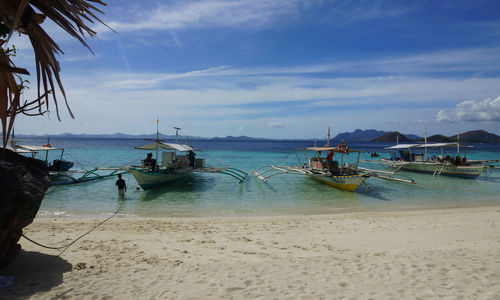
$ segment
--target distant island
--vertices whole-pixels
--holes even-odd
[[[352,132],[344,132],[333,137],[333,141],[339,141],[343,140],[347,142],[365,142],[396,143],[396,141],[405,143],[410,142],[423,142],[424,138],[413,134],[405,134],[395,131],[380,131],[371,129],[365,130],[357,129]],[[149,134],[133,135],[121,133],[109,134],[80,134],[65,133],[54,135],[16,135],[16,138],[40,138],[91,139],[155,139],[157,134]],[[484,130],[475,130],[466,132],[460,134],[460,141],[474,143],[500,143],[500,138],[497,134],[490,133]],[[178,140],[184,142],[187,140],[206,140],[229,141],[266,141],[279,140],[268,138],[258,138],[243,136],[207,137],[191,136],[179,135]],[[457,141],[457,135],[448,137],[440,134],[427,137],[427,142],[453,142]],[[159,133],[159,139],[175,140],[175,135],[167,135]],[[309,139],[287,139],[297,141],[314,141],[314,137]]]
[[[484,130],[475,130],[462,133],[459,137],[460,142],[479,143],[500,143],[500,136],[488,132]],[[404,142],[424,142],[424,137],[419,137],[415,138],[412,136],[404,135],[398,132],[394,131],[395,132],[390,132],[372,140],[372,142],[397,142],[395,141]],[[427,142],[457,142],[457,134],[449,137],[442,135],[438,134],[427,137]]]

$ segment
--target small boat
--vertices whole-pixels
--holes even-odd
[[[45,162],[49,168],[49,171],[54,172],[64,172],[69,170],[73,167],[74,163],[63,159],[64,148],[58,148],[54,147],[49,143],[40,146],[30,145],[15,145],[14,148],[19,153],[31,153],[32,158],[36,158],[36,154],[40,152],[45,152]],[[49,162],[48,157],[50,151],[60,151],[60,159],[55,159],[51,162]]]
[[[176,143],[167,142],[159,139],[159,133],[157,127],[157,138],[151,143],[135,148],[155,152],[155,158],[153,158],[153,152],[149,152],[146,158],[141,160],[141,165],[137,166],[128,166],[121,169],[131,172],[140,187],[144,190],[152,189],[158,186],[164,185],[174,181],[182,179],[195,172],[218,173],[229,175],[237,179],[241,183],[247,178],[247,173],[234,168],[225,167],[217,168],[211,167],[209,168],[205,167],[205,159],[195,157],[197,149],[190,145],[177,143],[177,137],[179,128],[175,127],[176,131]],[[161,152],[161,161],[158,160],[160,150],[167,150]]]
[[[299,166],[277,166],[273,165],[263,166],[254,171],[253,175],[266,183],[270,177],[281,174],[294,174],[307,176],[319,182],[324,183],[342,190],[353,192],[371,176],[383,179],[408,183],[416,183],[412,180],[407,180],[389,177],[395,172],[378,171],[362,168],[358,166],[361,151],[349,149],[343,140],[337,147],[330,147],[330,128],[328,131],[328,141],[326,145],[322,147],[309,147],[295,150],[296,156],[300,164]],[[347,157],[356,155],[356,160],[352,162],[347,162]],[[301,163],[299,156],[306,158],[306,163]]]
[[[75,170],[71,169],[75,163],[63,159],[64,148],[60,148],[54,147],[49,143],[40,146],[36,145],[20,145],[13,139],[8,147],[8,149],[17,153],[28,155],[36,159],[36,155],[41,152],[45,152],[45,157],[44,161],[49,169],[49,178],[53,186],[54,185],[64,185],[80,183],[102,179],[124,173],[126,172],[118,168],[96,168],[89,170]],[[61,153],[59,158],[49,162],[49,151],[60,151]],[[106,173],[102,173],[105,169]]]
[[[498,160],[468,161],[465,154],[462,158],[459,151],[461,146],[458,141],[452,143],[436,143],[414,144],[399,144],[385,149],[398,150],[392,154],[391,159],[382,159],[388,166],[398,170],[431,174],[435,176],[441,175],[473,179],[484,173],[490,166],[485,163],[495,162]],[[444,148],[456,148],[456,153],[445,155]],[[439,149],[440,153],[429,154],[429,149]]]
[[[46,144],[40,146],[36,145],[22,145],[18,144],[18,140],[15,139],[15,135],[13,134],[10,145],[6,148],[17,153],[24,154],[30,154],[32,158],[37,158],[36,155],[40,152],[45,152],[45,159],[43,160],[48,167],[50,172],[63,172],[67,171],[73,167],[74,163],[63,159],[64,148],[58,148],[54,147],[50,144],[50,140],[48,139]],[[56,159],[49,163],[49,151],[61,151],[59,159]]]
[[[380,155],[376,152],[372,152],[371,154],[370,152],[370,157],[379,157]]]
[[[204,167],[204,159],[195,159],[195,148],[189,145],[173,143],[169,143],[159,140],[155,140],[154,142],[135,148],[149,151],[156,150],[156,158],[152,159],[152,153],[148,154],[147,158],[142,160],[140,166],[130,166],[127,169],[134,177],[141,188],[145,190],[153,188],[159,185],[163,185],[172,181],[180,179],[192,173],[195,169]],[[161,152],[162,162],[158,163],[158,150],[170,150]]]

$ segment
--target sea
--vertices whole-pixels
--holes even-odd
[[[483,206],[500,204],[500,169],[492,169],[476,179],[467,179],[399,171],[394,177],[414,180],[416,184],[399,183],[371,177],[354,192],[342,191],[300,175],[283,174],[270,177],[266,183],[252,175],[253,171],[265,165],[296,166],[305,162],[303,155],[296,155],[295,149],[313,146],[315,141],[271,140],[193,140],[188,142],[198,149],[196,158],[205,158],[205,166],[218,167],[228,166],[248,173],[246,180],[241,183],[234,177],[218,173],[194,173],[186,178],[152,190],[136,190],[137,182],[129,172],[122,175],[128,187],[124,201],[118,198],[115,176],[88,182],[50,187],[46,193],[38,213],[38,217],[65,217],[72,218],[87,217],[104,218],[119,209],[119,216],[162,217],[213,217],[236,216],[264,216],[326,214],[346,212],[412,210]],[[50,143],[55,147],[64,148],[63,159],[75,162],[72,171],[87,171],[99,167],[117,167],[140,164],[140,160],[146,157],[147,151],[134,149],[149,142],[139,139],[119,139],[51,138]],[[384,169],[377,161],[382,157],[390,158],[391,152],[385,148],[393,144],[373,143],[349,143],[351,149],[362,150],[360,167]],[[468,144],[466,159],[500,159],[500,144]],[[47,143],[46,137],[19,140],[18,144],[42,145]],[[59,159],[61,152],[51,151],[47,160]],[[355,161],[358,154],[351,153],[344,159]],[[376,158],[369,156],[373,151],[381,155]],[[45,160],[45,154],[39,153],[36,158]],[[82,173],[71,173],[76,178]],[[111,171],[98,171],[102,175]]]

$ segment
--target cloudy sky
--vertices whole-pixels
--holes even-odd
[[[42,117],[19,117],[16,122],[16,134],[99,133],[124,133],[137,134],[154,132],[158,116],[162,133],[174,134],[173,126],[181,127],[183,134],[208,137],[234,135],[274,138],[313,138],[325,136],[328,125],[336,133],[361,129],[394,130],[422,135],[426,125],[428,134],[440,133],[448,135],[481,128],[500,135],[500,1],[380,1],[276,0],[192,1],[108,0],[101,17],[116,33],[99,24],[92,25],[99,35],[88,42],[95,55],[48,22],[43,25],[65,52],[60,58],[62,79],[75,120],[60,104],[62,122],[58,121],[54,110]],[[32,69],[34,58],[28,41],[17,37],[9,41],[20,49],[14,61],[18,67]],[[35,98],[35,86],[25,93],[26,100]],[[34,86],[36,78],[28,78]]]

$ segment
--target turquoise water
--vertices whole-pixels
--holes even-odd
[[[495,170],[474,180],[403,172],[398,172],[397,177],[414,179],[418,184],[411,185],[369,178],[366,182],[369,187],[360,186],[354,193],[342,191],[298,175],[280,175],[272,177],[266,184],[255,178],[250,172],[261,166],[270,164],[287,165],[297,165],[297,159],[292,149],[312,145],[310,141],[245,141],[194,141],[190,143],[201,149],[196,158],[206,158],[206,165],[215,166],[227,165],[248,172],[248,179],[240,185],[236,179],[223,174],[195,173],[186,179],[151,191],[135,190],[137,184],[132,175],[123,174],[129,188],[120,214],[138,216],[218,216],[311,214],[350,211],[368,211],[472,206],[500,204],[500,171]],[[59,216],[70,217],[110,215],[121,202],[118,198],[115,184],[116,178],[107,179],[72,185],[51,187],[47,192],[37,215],[46,217]],[[90,169],[97,166],[121,166],[133,163],[137,164],[147,152],[132,148],[145,143],[141,140],[109,140],[69,139],[65,140],[51,140],[52,145],[65,148],[64,158],[75,162],[74,169]],[[500,159],[500,145],[478,145],[467,154],[468,159]],[[389,157],[381,144],[358,144],[350,147],[367,151],[362,154],[362,159],[370,160],[369,152],[377,151],[384,157]],[[41,140],[26,140],[25,144],[44,144]],[[376,166],[364,163],[365,168]],[[54,153],[49,159],[57,158]]]

